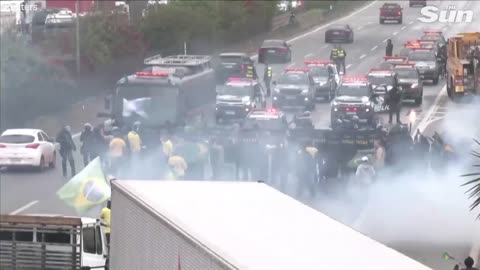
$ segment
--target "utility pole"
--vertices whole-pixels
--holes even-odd
[[[76,0],[75,6],[76,20],[76,67],[77,75],[80,75],[80,40],[79,21],[79,0]]]

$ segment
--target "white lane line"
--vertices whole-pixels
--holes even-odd
[[[372,48],[371,47],[371,51],[373,51],[377,49],[379,47],[377,45],[375,46]]]
[[[365,26],[360,26],[356,28],[358,29],[356,30],[360,30]]]
[[[297,63],[293,62],[291,63],[286,67],[289,68],[290,68],[296,65],[296,64]]]
[[[9,213],[9,215],[15,215],[26,210],[31,207],[40,202],[37,200],[35,200]]]
[[[323,49],[324,49],[328,47],[330,45],[327,44],[325,45],[324,45],[320,48]]]
[[[387,38],[382,41],[384,43],[386,43],[388,39],[388,38]]]
[[[362,54],[360,57],[360,59],[362,59],[366,57],[366,54]]]
[[[291,43],[297,40],[301,39],[305,37],[313,34],[334,24],[336,24],[341,21],[348,19],[362,12],[367,9],[376,4],[378,0],[374,0],[376,1],[373,1],[369,4],[359,9],[344,17],[328,23],[324,25],[320,26],[313,30],[293,38],[289,40],[287,40],[287,43]],[[256,59],[258,58],[258,54],[256,54],[251,56],[252,59]]]
[[[420,132],[423,132],[428,125],[429,123],[430,118],[437,109],[438,109],[440,100],[442,97],[446,95],[446,84],[441,90],[434,101],[429,110],[422,119],[417,125],[412,125],[416,128],[412,128],[412,132],[413,134],[417,131],[415,130],[420,130]]]
[[[309,53],[305,55],[304,58],[307,58],[313,55],[313,53]]]
[[[410,25],[414,23],[414,21],[410,21],[408,24]]]
[[[371,22],[367,22],[367,25],[373,24],[375,22],[369,21]]]
[[[394,32],[392,33],[394,36],[398,34],[398,32]]]
[[[442,31],[446,31],[448,28],[449,27],[446,27],[442,28]]]
[[[349,69],[352,65],[353,64],[348,64],[347,66],[346,64],[346,69]]]
[[[408,27],[405,26],[401,27],[401,30],[403,30],[407,28]]]

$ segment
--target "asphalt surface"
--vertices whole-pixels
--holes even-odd
[[[380,1],[362,11],[344,19],[338,23],[348,23],[353,27],[355,34],[355,40],[353,44],[347,44],[341,45],[347,50],[347,74],[353,74],[364,75],[371,68],[377,67],[383,59],[385,49],[386,39],[391,38],[395,46],[394,53],[400,49],[405,41],[419,38],[424,30],[442,30],[447,38],[455,33],[474,29],[473,25],[480,19],[480,1],[456,1],[455,6],[459,9],[471,9],[475,11],[473,24],[451,23],[437,23],[425,24],[418,21],[420,8],[408,8],[408,1],[396,1],[404,7],[404,23],[400,25],[394,24],[379,25],[378,20]],[[73,210],[57,199],[55,193],[67,180],[62,177],[59,161],[56,169],[46,171],[42,173],[23,171],[14,171],[0,172],[0,210],[1,214],[12,213],[17,213],[27,214],[32,213],[77,215]],[[440,257],[444,251],[448,251],[456,257],[463,258],[470,253],[471,244],[462,245],[420,244],[413,242],[385,243],[437,270],[452,269],[453,265],[449,262],[442,262]],[[328,59],[331,46],[324,43],[324,37],[325,27],[311,33],[295,39],[291,42],[293,54],[291,63],[287,65],[272,65],[275,80],[285,67],[302,67],[305,59]],[[424,101],[421,107],[405,106],[402,110],[402,119],[404,123],[408,122],[407,113],[412,109],[416,111],[418,116],[414,124],[415,127],[428,127],[431,116],[435,114],[431,108],[438,107],[437,103],[446,102],[445,98],[438,98],[444,85],[442,80],[438,85],[434,86],[426,84],[424,90]],[[353,225],[360,215],[361,209],[353,213],[345,214],[344,210],[346,206],[342,206],[342,199],[334,199],[323,197],[309,203],[346,224]],[[317,103],[316,110],[312,113],[314,122],[317,127],[328,127],[330,120],[330,103]],[[429,4],[445,7],[452,3],[429,0]],[[78,171],[82,166],[78,151],[75,156]],[[257,65],[257,72],[263,75],[263,65]],[[96,210],[87,214],[93,216],[97,215]],[[446,211],[444,215],[449,216]],[[375,234],[370,235],[375,238]]]

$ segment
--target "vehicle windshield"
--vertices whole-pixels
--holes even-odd
[[[285,47],[283,45],[283,41],[273,40],[267,40],[269,41],[264,41],[264,44],[263,42],[262,47],[267,48]]]
[[[264,130],[268,130],[277,131],[286,129],[287,125],[287,123],[281,118],[276,119],[270,118],[247,118],[245,123],[245,127],[248,128],[254,128],[257,124],[259,128]]]
[[[252,86],[248,85],[244,86],[238,85],[224,85],[226,86],[222,87],[218,90],[218,94],[221,95],[243,96],[251,96],[253,92],[253,90]]]
[[[153,126],[162,125],[169,121],[172,123],[176,121],[177,117],[177,98],[179,93],[178,88],[170,86],[138,85],[122,85],[117,88],[116,107],[116,113],[119,117],[121,115],[126,122],[131,123],[136,121],[140,121],[148,126]]]
[[[435,55],[434,53],[430,51],[426,52],[416,51],[414,51],[410,53],[408,57],[408,61],[436,61]]]
[[[421,40],[438,41],[442,41],[443,39],[441,35],[423,35],[421,38]]]
[[[399,9],[400,7],[399,5],[395,4],[384,4],[382,7],[382,8],[387,9]]]
[[[394,84],[394,80],[392,76],[373,76],[369,75],[368,78],[368,80],[371,84],[376,85],[386,84],[387,85],[392,85]]]
[[[242,62],[242,58],[238,56],[221,56],[220,59],[221,63],[240,63]]]
[[[416,79],[418,78],[418,74],[416,70],[415,69],[405,68],[401,68],[397,69],[394,69],[394,70],[400,79]]]
[[[309,83],[309,79],[307,74],[305,73],[284,73],[278,80],[277,84],[289,84],[300,85],[298,84],[308,85]]]
[[[337,96],[345,96],[362,97],[367,96],[368,98],[371,94],[368,86],[364,84],[343,84],[341,85],[340,85],[337,91]]]
[[[310,74],[314,77],[328,77],[328,68],[326,67],[312,67],[310,70]]]
[[[34,136],[28,135],[15,135],[11,134],[13,135],[4,135],[0,136],[0,143],[15,144],[25,144],[34,142],[35,138]]]

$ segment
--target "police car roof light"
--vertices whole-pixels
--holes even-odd
[[[169,73],[165,72],[137,72],[134,74],[138,77],[168,77],[169,75]]]
[[[422,47],[420,48],[412,48],[413,51],[431,51],[434,49],[432,48],[428,48]]]
[[[305,60],[304,63],[306,65],[326,65],[333,64],[333,61],[327,60]]]
[[[403,44],[406,48],[407,47],[411,46],[418,47],[420,46],[420,43],[416,41],[409,41]]]
[[[288,72],[292,71],[293,72],[306,72],[310,71],[306,68],[285,68],[285,71]]]
[[[368,78],[366,76],[358,75],[345,75],[347,76],[343,76],[342,80],[345,82],[368,82]]]

